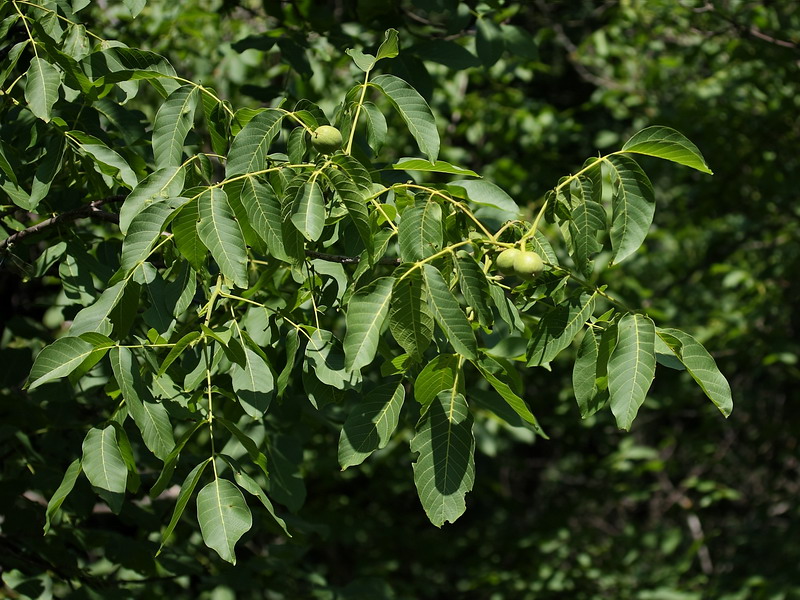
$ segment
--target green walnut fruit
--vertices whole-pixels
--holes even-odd
[[[514,258],[513,265],[513,270],[516,275],[525,279],[531,279],[544,269],[544,265],[540,256],[536,252],[522,251],[517,254]]]
[[[496,264],[500,271],[507,273],[510,273],[514,271],[514,263],[515,259],[521,252],[520,250],[513,248],[509,248],[500,253],[496,260]]]
[[[341,148],[343,141],[342,134],[337,128],[327,125],[322,125],[315,130],[311,138],[312,146],[321,154],[331,154]]]

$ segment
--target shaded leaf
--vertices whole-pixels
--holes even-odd
[[[397,426],[405,394],[403,384],[394,382],[381,385],[373,389],[362,399],[358,403],[350,413],[342,428],[339,440],[338,453],[339,463],[343,469],[360,464],[374,451],[385,447]]]
[[[396,280],[393,286],[389,320],[391,333],[403,349],[411,355],[421,357],[432,341],[434,325],[434,320],[427,303],[427,292],[421,272],[417,269],[404,278]]]
[[[45,536],[50,528],[53,519],[58,513],[62,504],[73,488],[81,471],[81,463],[80,459],[76,459],[67,468],[60,484],[51,497],[47,505],[46,512],[46,519],[43,532]]]
[[[129,349],[124,347],[115,347],[109,355],[113,373],[132,418],[141,432],[144,443],[155,456],[163,461],[168,456],[175,446],[172,427],[167,410],[162,404],[155,402],[149,390],[143,382],[139,373],[139,364]]]
[[[541,319],[534,330],[527,349],[528,358],[527,365],[532,366],[542,365],[551,361],[563,350],[568,347],[594,311],[595,295],[582,294],[571,298],[548,311]]]
[[[435,526],[440,527],[446,522],[454,522],[466,509],[465,496],[472,488],[474,480],[474,455],[475,441],[472,432],[473,420],[464,397],[453,389],[438,393],[416,426],[416,435],[411,441],[411,451],[420,453],[413,466],[415,484],[423,507],[430,520]]]

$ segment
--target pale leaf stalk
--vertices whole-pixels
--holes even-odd
[[[366,91],[368,87],[369,77],[371,70],[366,70],[364,82],[362,86],[361,94],[357,104],[355,115],[352,123],[347,146],[345,150],[345,154],[350,155],[351,153],[353,143],[356,129],[361,110],[363,105],[366,94]]]

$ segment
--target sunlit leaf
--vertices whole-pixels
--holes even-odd
[[[217,478],[199,491],[197,498],[197,516],[204,542],[209,547],[215,550],[223,559],[232,564],[237,563],[234,549],[236,542],[252,527],[252,515],[240,490],[232,483],[227,480]]]
[[[226,193],[221,188],[209,188],[197,198],[199,219],[197,223],[197,232],[202,243],[208,248],[223,274],[230,279],[240,288],[248,288],[247,265],[247,251],[242,231],[228,202]]]
[[[422,96],[403,79],[389,74],[385,74],[374,78],[370,84],[378,87],[387,97],[403,118],[421,150],[431,162],[435,162],[438,157],[440,142],[435,120],[429,106]]]
[[[610,406],[620,429],[629,430],[631,425],[644,401],[655,374],[655,357],[654,353],[655,333],[655,325],[648,317],[638,314],[627,314],[619,320],[617,343],[608,361],[608,384],[610,395]]]
[[[652,126],[639,131],[623,145],[622,151],[642,154],[657,157],[690,167],[708,174],[712,174],[699,150],[695,145],[679,132],[671,128],[662,126]]]
[[[680,330],[668,328],[664,329],[659,328],[657,332],[659,337],[666,343],[707,396],[726,418],[732,413],[733,404],[730,386],[725,378],[719,370],[713,358],[703,346],[692,336]]]
[[[348,370],[357,371],[371,363],[377,350],[379,338],[388,313],[394,279],[390,277],[383,277],[376,280],[367,286],[356,291],[352,296],[347,307],[346,320],[346,333],[343,344],[345,355],[345,365]]]

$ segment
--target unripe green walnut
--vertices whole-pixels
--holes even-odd
[[[513,266],[514,273],[520,277],[526,279],[531,279],[545,268],[540,256],[534,252],[522,251],[517,254],[514,259]]]
[[[513,248],[509,248],[500,253],[496,260],[496,264],[499,270],[506,273],[511,273],[514,269],[514,259],[521,253],[520,250]]]
[[[342,147],[343,140],[341,132],[335,127],[327,125],[322,125],[315,130],[311,137],[312,146],[321,154],[331,154]]]

